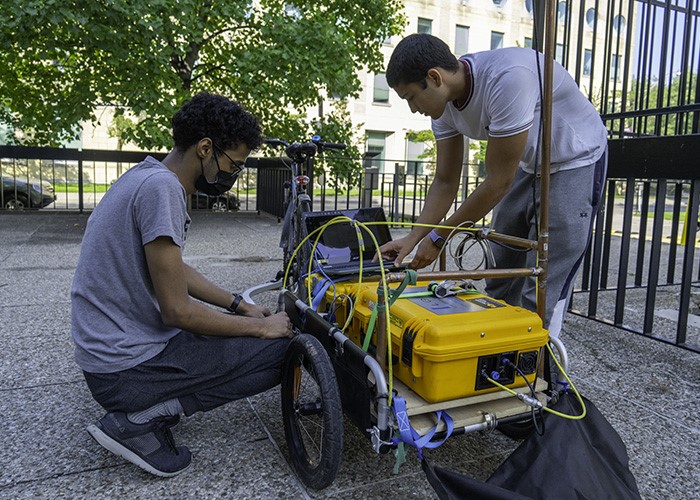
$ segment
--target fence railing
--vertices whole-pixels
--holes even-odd
[[[700,353],[700,266],[698,262],[698,207],[700,191],[700,172],[697,161],[700,154],[700,135],[610,141],[610,160],[607,187],[595,225],[592,240],[583,264],[583,270],[572,299],[571,310],[577,314],[611,324],[623,329],[695,351]]]
[[[611,141],[608,185],[579,280],[574,290],[570,309],[574,313],[685,348],[700,352],[700,268],[696,251],[698,222],[700,136],[681,136]],[[30,182],[29,190],[44,196],[42,182],[52,185],[56,199],[42,210],[92,210],[116,178],[144,158],[144,153],[78,151],[7,147],[0,148],[0,172],[3,178],[3,204],[21,192],[20,182]],[[433,178],[427,162],[424,175],[404,175],[402,163],[386,162],[386,168],[368,169],[351,186],[326,183],[322,173],[315,171],[313,201],[314,210],[349,209],[364,206],[382,206],[390,221],[415,221],[423,208],[427,192]],[[292,178],[286,164],[277,159],[251,158],[246,169],[231,193],[239,210],[266,212],[282,218],[284,209],[284,185]],[[452,208],[457,207],[480,182],[477,166],[465,165],[460,187]],[[212,208],[191,201],[191,210]]]

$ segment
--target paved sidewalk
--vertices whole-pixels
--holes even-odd
[[[185,419],[175,430],[176,442],[189,446],[193,453],[192,467],[174,479],[157,479],[97,446],[84,429],[103,414],[91,398],[72,356],[69,292],[87,216],[64,213],[0,213],[0,337],[3,352],[0,367],[0,498],[167,498],[329,498],[434,497],[413,451],[397,476],[393,474],[393,456],[376,456],[363,436],[347,421],[343,464],[335,483],[322,492],[307,491],[289,468],[281,420],[278,389]],[[700,458],[700,355],[570,315],[566,321],[562,337],[570,355],[572,376],[582,393],[597,405],[626,442],[634,475],[644,498],[689,498],[697,496]],[[185,252],[188,262],[221,285],[239,291],[272,278],[281,266],[277,244],[281,227],[275,218],[251,214],[195,214]],[[456,437],[428,455],[434,463],[484,480],[519,444],[496,432]],[[261,298],[274,307],[274,295]],[[554,464],[552,480],[558,480]]]

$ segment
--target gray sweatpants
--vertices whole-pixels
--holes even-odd
[[[568,298],[573,286],[575,277],[591,237],[592,225],[604,187],[607,168],[607,150],[595,164],[571,170],[560,171],[550,176],[548,276],[546,286],[546,314],[545,327],[550,329],[550,335],[556,337],[560,332]],[[499,233],[537,240],[537,226],[540,201],[539,183],[534,176],[519,169],[509,192],[495,208],[491,227]],[[536,278],[529,278],[487,280],[486,291],[490,296],[504,300],[508,303],[536,311]],[[536,251],[524,252],[491,244],[497,268],[536,267]]]
[[[178,397],[187,416],[199,411],[207,411],[226,403],[262,392],[280,383],[282,362],[290,339],[267,340],[250,337],[224,337],[204,336],[183,331],[169,341],[165,349],[153,358],[133,368],[115,373],[99,374],[83,372],[94,399],[108,411],[136,412],[149,408],[158,403]]]

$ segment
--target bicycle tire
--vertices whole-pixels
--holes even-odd
[[[283,368],[281,388],[282,411],[285,435],[293,468],[302,482],[307,486],[316,490],[324,489],[334,481],[341,464],[343,444],[343,417],[340,396],[333,366],[328,355],[319,341],[311,335],[301,333],[292,340],[286,353]]]

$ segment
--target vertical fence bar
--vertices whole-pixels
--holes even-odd
[[[667,270],[667,284],[673,284],[675,277],[676,259],[679,230],[679,222],[683,191],[683,184],[680,182],[676,182],[675,188],[673,210],[673,216],[669,246],[669,266]]]
[[[82,158],[78,160],[78,203],[79,213],[83,214],[84,210],[84,191],[83,182],[84,178],[83,171],[83,162]]]
[[[596,216],[594,241],[593,246],[592,269],[588,308],[588,317],[595,317],[597,313],[597,308],[598,294],[600,286],[601,272],[601,265],[603,249],[603,243],[606,236],[604,229],[605,221],[603,217],[603,207],[607,205],[605,199],[607,190],[603,189],[599,206],[598,212]]]
[[[616,192],[616,180],[611,180],[608,184],[608,196],[605,214],[605,222],[604,237],[602,253],[602,269],[600,285],[602,289],[607,289],[610,254],[612,231],[612,225],[614,213],[615,198]]]
[[[647,282],[647,289],[645,305],[645,313],[642,332],[645,334],[650,334],[652,330],[654,317],[654,308],[658,283],[660,261],[665,211],[665,202],[667,186],[667,179],[659,179],[657,185],[656,200],[654,212],[651,249]]]
[[[624,323],[624,309],[626,293],[630,243],[631,226],[633,210],[634,182],[634,178],[627,178],[626,182],[626,186],[622,233],[622,239],[620,249],[620,253],[616,295],[615,302],[614,324],[620,326]]]
[[[646,242],[647,225],[648,221],[649,209],[650,185],[650,181],[644,181],[643,187],[639,225],[639,236],[637,248],[635,282],[634,280],[635,286],[641,286],[642,284],[644,271],[644,258]]]
[[[679,313],[676,336],[676,345],[686,345],[689,305],[691,293],[692,272],[695,258],[695,243],[697,231],[698,209],[700,194],[700,179],[696,179],[691,182],[688,204],[688,213],[687,222],[685,226],[685,243],[679,309]]]

